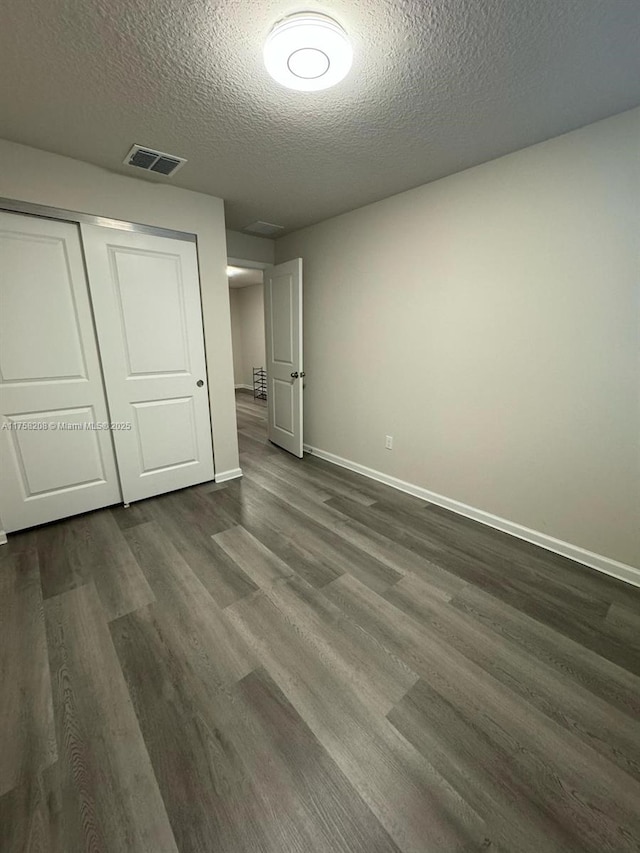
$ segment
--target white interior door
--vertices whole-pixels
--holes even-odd
[[[118,502],[121,498],[97,349],[77,225],[0,211],[0,514],[7,533]]]
[[[298,258],[264,270],[264,293],[267,372],[268,437],[270,441],[302,459],[303,453],[303,395],[302,278],[302,259]]]
[[[124,501],[129,502],[214,479],[210,416],[196,248],[192,242],[95,226],[81,227],[111,419],[124,427],[113,432]]]

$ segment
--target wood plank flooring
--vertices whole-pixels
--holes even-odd
[[[640,590],[317,459],[297,460],[266,442],[265,406],[239,391],[237,405],[243,479],[223,484],[210,483],[135,504],[111,508],[12,536],[0,550],[0,848],[3,853],[446,853],[489,850],[498,853],[621,853],[640,850]]]

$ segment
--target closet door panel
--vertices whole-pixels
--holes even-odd
[[[97,349],[78,230],[73,224],[0,211],[0,515],[7,531],[13,531],[118,502],[121,498]]]
[[[109,404],[113,419],[126,427],[113,433],[124,499],[129,502],[212,479],[214,472],[197,259],[195,243],[83,224],[82,232]]]

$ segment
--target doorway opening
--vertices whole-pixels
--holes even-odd
[[[229,258],[228,262],[236,396],[243,392],[252,394],[255,406],[259,400],[266,412],[267,440],[299,458],[303,458],[303,385],[306,374],[303,368],[302,291],[302,258],[297,258],[275,265],[240,261]]]
[[[262,269],[243,261],[230,261],[227,270],[229,289],[234,377],[238,434],[243,449],[252,442],[267,443],[267,400],[266,355],[264,311],[264,273]]]

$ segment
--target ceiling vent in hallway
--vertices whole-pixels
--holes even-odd
[[[275,234],[280,231],[284,230],[284,226],[282,226],[262,221],[257,221],[246,226],[242,230],[245,232],[262,236],[270,236]]]
[[[169,177],[174,175],[177,170],[186,162],[186,159],[134,144],[128,153],[123,163],[129,165]]]

